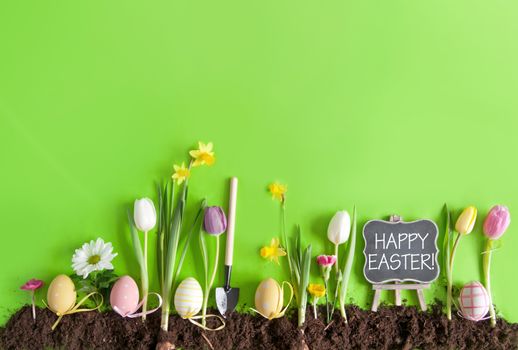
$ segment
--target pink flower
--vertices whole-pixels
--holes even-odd
[[[317,262],[320,266],[325,267],[329,267],[333,266],[336,262],[336,256],[332,255],[319,255],[317,258]]]
[[[510,214],[508,208],[504,206],[500,205],[495,205],[489,212],[484,222],[483,227],[483,231],[486,236],[490,239],[495,240],[499,238],[504,234],[508,227],[510,223]]]
[[[32,291],[36,290],[43,286],[44,282],[41,280],[35,279],[31,279],[19,288],[22,290],[31,291]]]

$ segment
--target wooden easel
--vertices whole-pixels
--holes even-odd
[[[423,289],[430,287],[430,284],[422,284],[418,283],[408,284],[402,284],[398,282],[393,283],[379,284],[373,284],[372,288],[375,292],[373,299],[372,306],[371,310],[375,312],[378,308],[380,302],[381,290],[394,290],[395,294],[395,303],[398,307],[402,304],[401,297],[401,290],[416,290],[420,305],[421,309],[426,312],[427,308],[424,296]],[[392,222],[398,222],[402,221],[402,217],[395,215],[391,215],[390,220]]]

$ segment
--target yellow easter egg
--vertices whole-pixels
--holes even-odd
[[[179,315],[183,318],[189,318],[198,314],[202,307],[203,297],[203,292],[201,287],[198,281],[194,278],[188,277],[181,282],[176,291],[174,298],[174,304],[175,308]]]
[[[54,312],[58,314],[62,314],[70,309],[76,304],[76,296],[77,298],[74,282],[67,276],[62,274],[55,277],[50,284],[48,289],[47,296],[47,302],[50,309]]]
[[[260,312],[264,316],[270,319],[275,317],[281,312],[283,304],[283,296],[281,288],[279,284],[273,278],[269,278],[262,281],[259,285],[256,291],[255,298],[255,304],[256,310]]]

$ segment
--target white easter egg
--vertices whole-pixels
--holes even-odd
[[[139,301],[139,292],[138,287],[135,281],[131,277],[126,275],[119,278],[113,286],[110,295],[110,303],[113,309],[116,307],[119,312],[124,315],[135,312],[137,308]]]
[[[188,277],[181,282],[176,291],[174,298],[174,302],[175,308],[179,315],[183,318],[189,318],[199,313],[202,307],[203,297],[203,292],[201,287],[198,281],[194,278]]]
[[[489,310],[489,296],[486,290],[482,284],[476,280],[465,285],[461,290],[459,299],[460,303],[461,312],[464,317],[469,320],[476,321],[480,321],[485,317]]]
[[[67,276],[62,274],[55,277],[50,284],[48,289],[47,296],[47,302],[49,307],[53,312],[58,314],[62,314],[74,307],[76,300],[77,295],[73,281]]]
[[[273,278],[269,278],[262,281],[259,285],[256,291],[255,298],[255,308],[263,315],[270,319],[275,317],[281,312],[283,304],[283,296],[280,285]]]

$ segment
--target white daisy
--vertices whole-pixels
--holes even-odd
[[[111,262],[118,253],[112,253],[113,249],[111,242],[104,243],[103,239],[99,238],[95,241],[90,241],[90,243],[84,243],[81,249],[76,249],[72,259],[72,267],[78,276],[82,276],[85,280],[92,271],[100,271],[104,269],[113,269]]]

